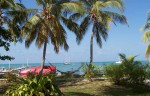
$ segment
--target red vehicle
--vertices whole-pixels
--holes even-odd
[[[19,74],[21,77],[27,77],[28,73],[33,73],[38,74],[40,72],[41,66],[37,66],[35,67],[31,67],[31,68],[20,71]],[[44,75],[52,73],[56,73],[56,66],[44,66],[43,70],[42,75]]]

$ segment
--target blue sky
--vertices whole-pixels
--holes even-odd
[[[125,26],[127,25],[122,25],[118,24],[117,26],[112,25],[110,30],[109,33],[109,37],[107,40],[107,42],[103,42],[103,47],[100,49],[96,43],[95,41],[94,44],[94,61],[100,61],[98,62],[107,61],[117,61],[118,59],[118,53],[124,53],[128,56],[129,55],[140,55],[136,58],[139,60],[145,60],[145,56],[144,55],[146,47],[146,43],[145,45],[142,40],[142,34],[144,33],[139,31],[146,21],[147,15],[148,10],[150,9],[150,5],[149,0],[124,0],[125,6],[125,10],[124,15],[127,17],[130,27]],[[91,32],[91,28],[89,28],[88,32],[83,40],[80,45],[76,45],[75,35],[69,31],[67,31],[68,36],[67,39],[68,43],[70,47],[68,53],[63,50],[61,50],[58,55],[53,51],[53,47],[50,43],[47,48],[47,53],[46,58],[51,62],[64,62],[65,58],[70,58],[71,62],[78,62],[89,61],[89,44]],[[36,47],[34,43],[31,45],[29,49],[26,49],[24,43],[20,44],[20,43],[15,44],[17,45],[11,44],[12,45],[9,52],[5,52],[1,47],[0,50],[1,54],[7,54],[15,57],[15,60],[11,61],[11,63],[25,63],[28,57],[30,63],[41,63],[42,59],[42,54],[43,48],[39,49]],[[35,3],[35,0],[23,0],[24,5],[29,8],[33,8],[37,7]],[[8,61],[0,61],[0,63],[8,63]]]

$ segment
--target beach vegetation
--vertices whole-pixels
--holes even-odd
[[[8,96],[19,96],[17,95],[22,96],[62,96],[63,94],[59,89],[59,88],[54,82],[53,76],[43,76],[41,77],[38,75],[36,76],[35,77],[31,79],[32,78],[27,79],[29,78],[23,79],[25,78],[20,78],[20,82],[16,84],[15,82],[11,87],[10,85],[10,88],[6,91],[5,95]]]
[[[122,85],[126,84],[124,85],[129,84],[134,84],[132,85],[136,84],[143,85],[145,80],[148,79],[147,76],[149,72],[149,65],[147,64],[142,64],[142,62],[133,60],[138,56],[133,56],[125,57],[127,56],[123,54],[119,54],[120,58],[121,56],[122,62],[123,63],[117,64],[113,64],[105,66],[105,72],[104,72],[107,77],[114,82],[116,83],[114,84],[122,84]]]
[[[15,73],[11,72],[6,72],[3,77],[4,78],[8,81],[6,82],[17,82],[18,81],[18,77]]]
[[[78,39],[78,43],[80,43],[84,36],[86,32],[89,32],[88,29],[91,25],[92,26],[90,42],[90,63],[94,62],[93,61],[93,41],[94,37],[97,43],[100,48],[102,47],[102,42],[103,40],[106,41],[108,37],[108,32],[110,28],[111,23],[114,23],[116,26],[116,23],[127,24],[127,20],[125,16],[120,13],[119,12],[124,12],[124,5],[122,0],[80,0],[82,1],[78,0],[83,3],[85,7],[85,14],[83,16],[75,14],[74,14],[70,17],[74,17],[71,19],[75,20],[80,17],[83,17],[83,20],[79,19],[81,21],[80,26],[79,32],[80,34]],[[120,11],[118,12],[112,11],[113,9],[118,9],[116,10]],[[109,10],[110,8],[111,10]]]
[[[92,81],[92,77],[94,77],[98,74],[101,74],[101,68],[100,67],[95,65],[96,64],[91,63],[89,64],[85,64],[82,66],[82,70],[84,73],[84,78],[86,78],[91,81]]]
[[[69,47],[66,40],[66,30],[65,30],[63,25],[66,25],[67,28],[73,32],[77,33],[78,26],[77,25],[77,24],[70,19],[68,19],[66,15],[69,13],[74,12],[83,14],[82,13],[82,4],[78,3],[74,1],[68,0],[36,0],[37,4],[41,6],[41,9],[26,22],[22,29],[22,35],[25,39],[25,47],[28,48],[32,44],[33,40],[39,49],[40,48],[43,46],[43,52],[41,69],[40,73],[42,72],[44,64],[45,64],[45,60],[47,44],[52,44],[54,47],[55,52],[58,53],[60,48],[60,47],[66,49],[64,50],[68,50]],[[63,23],[63,24],[61,23],[62,21]]]
[[[35,78],[35,77],[37,74],[35,71],[33,72],[28,72],[27,77],[28,79],[32,79]]]

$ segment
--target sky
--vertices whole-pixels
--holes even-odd
[[[119,53],[123,53],[127,55],[128,56],[134,55],[138,55],[137,60],[146,60],[145,55],[146,44],[142,41],[142,38],[143,32],[140,31],[140,29],[146,22],[148,10],[150,9],[150,4],[149,0],[124,0],[125,6],[125,11],[123,14],[127,17],[129,25],[129,26],[117,24],[117,26],[111,24],[111,28],[109,32],[109,36],[106,42],[103,42],[103,47],[99,48],[96,42],[94,40],[94,52],[93,50],[94,56],[94,61],[96,62],[111,61],[118,61],[119,56],[118,55]],[[67,41],[69,45],[69,49],[66,53],[62,48],[59,53],[60,54],[56,54],[53,49],[53,47],[50,43],[47,47],[47,50],[46,59],[51,62],[54,63],[64,62],[65,59],[69,58],[71,62],[88,62],[90,59],[90,47],[90,43],[91,27],[89,27],[88,31],[81,43],[80,45],[77,45],[75,35],[67,29]],[[27,62],[27,57],[30,64],[31,63],[41,63],[42,61],[42,54],[43,48],[39,49],[36,46],[34,42],[30,47],[31,48],[26,49],[24,43],[17,43],[16,45],[12,44],[11,43],[10,51],[6,52],[3,48],[0,48],[0,51],[1,55],[10,55],[16,58],[14,59],[16,60],[11,61],[11,63],[23,63]],[[35,0],[23,0],[23,2],[27,8],[36,8],[38,7],[35,2]],[[0,64],[4,63],[8,63],[8,61],[0,61]]]

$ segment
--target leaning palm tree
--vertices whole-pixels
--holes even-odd
[[[66,31],[62,25],[61,21],[65,23],[68,28],[69,29],[77,34],[78,29],[78,25],[67,18],[66,14],[72,12],[77,12],[82,13],[82,4],[69,0],[36,0],[37,4],[43,7],[39,11],[39,12],[30,18],[25,24],[22,29],[22,35],[24,36],[25,40],[25,44],[26,48],[30,48],[29,47],[34,40],[35,40],[35,43],[39,49],[40,48],[43,46],[44,46],[43,50],[43,54],[42,61],[41,70],[40,72],[41,74],[45,63],[46,48],[48,43],[51,43],[54,47],[55,52],[57,53],[59,52],[59,48],[62,47],[66,50],[68,50],[69,47],[66,41]]]
[[[117,9],[122,12],[124,11],[124,5],[122,1],[123,0],[81,0],[79,1],[83,2],[87,10],[84,11],[86,11],[84,17],[83,21],[81,23],[79,33],[80,33],[78,39],[78,43],[80,43],[80,42],[87,31],[88,28],[91,24],[93,27],[91,32],[90,47],[90,63],[94,62],[93,61],[93,42],[94,36],[96,40],[100,48],[101,46],[102,48],[102,37],[106,42],[107,36],[108,38],[108,33],[107,33],[110,27],[110,23],[114,23],[116,26],[116,22],[122,23],[123,24],[127,24],[127,21],[125,16],[111,10]],[[72,15],[71,16],[70,18],[74,19],[73,20],[77,19],[82,15],[80,15],[76,13]]]
[[[27,15],[31,13],[31,10],[33,14],[34,13],[33,10],[29,9],[27,9],[23,6],[24,5],[20,3],[16,3],[15,0],[0,0],[0,47],[4,47],[4,48],[7,52],[9,49],[10,44],[8,43],[19,41],[17,40],[21,40],[20,35],[20,27],[27,18],[29,16]],[[13,58],[9,56],[0,56],[0,59],[3,60],[12,60]]]
[[[143,35],[144,42],[147,43],[148,43],[147,50],[146,48],[146,53],[145,53],[147,58],[148,56],[149,58],[150,52],[150,13],[149,11],[148,16],[146,24],[142,27],[142,31],[143,29],[145,31]]]

